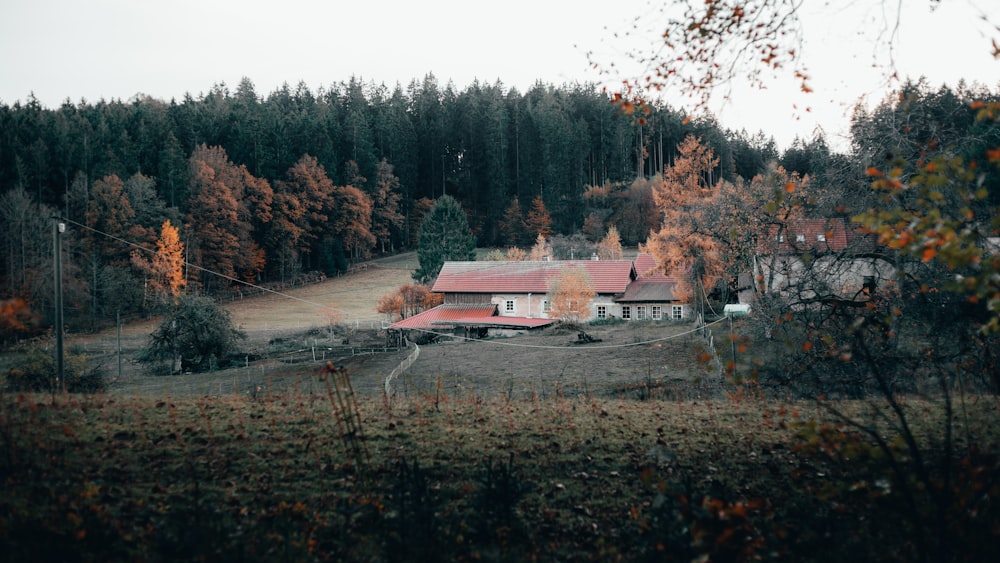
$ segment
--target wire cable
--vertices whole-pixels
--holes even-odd
[[[315,306],[321,309],[341,311],[335,307],[301,298],[248,282],[184,261],[185,266],[271,294]],[[574,350],[574,348],[564,346],[542,345],[486,340],[432,331],[418,328],[413,330],[428,334],[484,344],[494,344],[512,347],[538,349],[563,350]],[[712,325],[722,322],[726,318],[721,318],[717,320],[678,334],[634,343],[601,345],[588,345],[587,350],[600,349],[616,349],[646,345],[667,341],[689,335]],[[58,218],[63,221],[145,252],[156,255],[156,251],[136,243],[121,238],[69,219]]]
[[[212,275],[278,296],[297,301],[324,309],[339,312],[342,311],[335,307],[301,298],[255,284],[206,268],[197,265],[184,260],[183,264],[188,267]],[[155,255],[156,251],[138,244],[121,238],[69,219],[59,218],[59,220],[67,222],[100,235],[122,243],[126,245],[143,251]]]

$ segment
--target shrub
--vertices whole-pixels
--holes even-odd
[[[48,346],[33,346],[6,372],[5,389],[13,391],[49,392],[55,390],[57,368],[53,351]],[[105,371],[102,365],[92,364],[84,354],[71,354],[66,357],[64,364],[65,390],[74,393],[95,393],[105,390]]]
[[[233,327],[228,311],[221,308],[209,298],[200,296],[185,296],[173,305],[156,331],[151,335],[149,344],[139,357],[142,362],[172,361],[171,372],[175,373],[186,370],[202,371],[216,367],[218,362],[236,351],[236,342],[246,335]]]

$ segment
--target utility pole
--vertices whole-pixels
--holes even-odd
[[[116,311],[116,342],[117,362],[118,380],[121,381],[122,377],[122,367],[121,344],[121,328],[120,311]]]
[[[63,306],[61,243],[61,236],[65,231],[66,225],[57,217],[53,217],[54,255],[54,319],[56,342],[56,387],[61,389],[65,381],[64,377]]]

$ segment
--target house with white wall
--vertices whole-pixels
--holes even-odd
[[[674,300],[671,289],[675,283],[674,279],[654,272],[655,264],[651,256],[642,253],[637,260],[501,261],[452,261],[444,264],[432,288],[433,292],[443,294],[444,301],[442,305],[391,325],[390,329],[463,330],[479,336],[491,332],[528,330],[550,325],[558,320],[549,316],[551,283],[567,268],[580,268],[586,271],[595,295],[591,301],[589,321],[615,318],[629,320],[662,320],[686,318],[688,307]],[[643,270],[638,274],[637,266]]]
[[[760,244],[758,255],[753,258],[754,276],[759,291],[777,294],[787,299],[804,303],[833,299],[842,300],[860,299],[868,292],[897,277],[897,269],[886,254],[880,250],[874,237],[842,218],[814,218],[801,220],[781,227],[775,226]]]

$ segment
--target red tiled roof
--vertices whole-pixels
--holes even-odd
[[[866,235],[842,218],[816,218],[799,220],[781,229],[777,226],[772,226],[768,237],[761,244],[762,252],[773,252],[776,248],[779,252],[786,253],[807,251],[816,252],[842,252],[849,249],[868,250],[874,247],[872,237]]]
[[[402,320],[390,325],[390,329],[415,328],[430,328],[436,324],[438,325],[464,319],[484,319],[496,315],[498,307],[494,304],[482,304],[478,305],[441,305]]]
[[[524,328],[535,328],[554,323],[555,319],[497,316],[497,306],[493,304],[463,305],[448,304],[441,305],[390,325],[389,329],[436,329],[451,328],[457,326],[482,326]]]
[[[599,294],[618,294],[624,292],[635,275],[632,262],[627,260],[577,260],[573,261],[503,261],[447,262],[443,265],[432,290],[439,293],[547,293],[552,280],[557,277],[565,267],[582,267],[589,273],[594,291]]]

